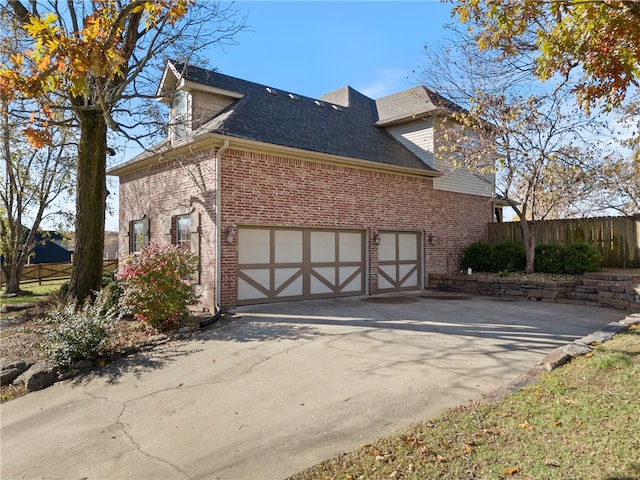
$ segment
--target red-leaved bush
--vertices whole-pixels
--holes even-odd
[[[196,304],[197,300],[187,279],[196,272],[198,263],[197,256],[174,245],[150,243],[148,247],[144,248],[139,254],[131,255],[124,261],[117,274],[123,292],[119,301],[122,311],[133,315],[137,319],[152,327],[164,330],[178,325],[180,321],[188,316],[188,306]]]

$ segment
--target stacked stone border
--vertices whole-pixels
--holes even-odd
[[[429,288],[433,290],[491,296],[497,296],[516,299],[607,307],[640,312],[640,274],[594,273],[588,273],[573,280],[553,281],[533,281],[503,278],[485,277],[475,275],[445,274],[431,273],[428,279]]]
[[[539,375],[545,372],[551,371],[565,364],[574,358],[579,356],[588,354],[592,352],[595,346],[612,339],[615,335],[627,331],[631,326],[640,326],[640,313],[634,313],[617,322],[612,322],[597,331],[563,346],[557,348],[552,351],[540,362],[529,371],[491,393],[484,400],[487,402],[496,402],[508,395],[524,388],[536,382]]]

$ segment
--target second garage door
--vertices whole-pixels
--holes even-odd
[[[421,235],[417,232],[380,232],[380,242],[378,248],[379,269],[378,274],[378,286],[380,292],[387,292],[407,290],[415,290],[421,288],[421,263],[420,259]]]
[[[238,305],[247,304],[365,294],[365,236],[363,231],[285,228],[273,227],[239,227],[238,232]]]

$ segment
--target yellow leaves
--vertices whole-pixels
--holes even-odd
[[[32,145],[35,149],[39,149],[52,144],[52,137],[50,131],[46,130],[38,129],[31,127],[27,127],[23,130],[23,134],[31,146]]]
[[[514,475],[520,472],[520,468],[516,466],[512,467],[507,467],[502,470],[502,473],[506,475]]]
[[[527,421],[524,422],[520,424],[519,423],[519,427],[523,429],[533,430],[534,427]]]

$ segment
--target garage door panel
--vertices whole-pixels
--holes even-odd
[[[274,281],[275,285],[274,291],[272,292],[274,296],[297,296],[302,295],[303,291],[302,270],[300,269],[275,269],[275,277]]]
[[[353,295],[364,294],[365,269],[364,232],[360,231],[320,230],[315,229],[239,227],[238,276],[238,304],[258,303],[310,298],[323,298],[342,295]],[[245,251],[256,248],[251,252]]]
[[[336,232],[330,232],[310,231],[310,243],[311,247],[310,256],[310,260],[312,263],[321,262],[335,262],[336,252],[335,246],[336,238]]]
[[[339,232],[339,254],[341,262],[362,262],[362,233],[357,233]]]
[[[238,264],[253,264],[264,263],[264,259],[270,257],[270,233],[268,230],[254,229],[239,229],[238,234],[238,249],[239,247],[238,260]]]
[[[293,230],[275,230],[274,235],[275,258],[274,259],[276,263],[296,263],[301,264],[303,261],[303,239],[302,232]]]
[[[398,260],[402,261],[413,260],[413,261],[417,260],[418,247],[417,244],[417,238],[416,234],[399,234],[398,237]]]
[[[361,267],[342,267],[339,269],[340,287],[340,291],[345,292],[356,292],[361,290],[362,286],[363,272]]]
[[[378,248],[378,257],[379,261],[394,261],[397,259],[396,248],[396,241],[395,234],[391,233],[379,233],[380,240]]]
[[[378,287],[379,291],[391,290],[395,289],[394,281],[395,273],[394,271],[390,276],[381,267],[379,270],[378,283]]]
[[[335,280],[335,267],[320,267],[311,269],[310,284],[310,292],[312,295],[324,293],[334,292]]]
[[[268,298],[270,291],[270,269],[246,269],[238,274],[238,300],[253,299],[251,298],[260,299]]]

